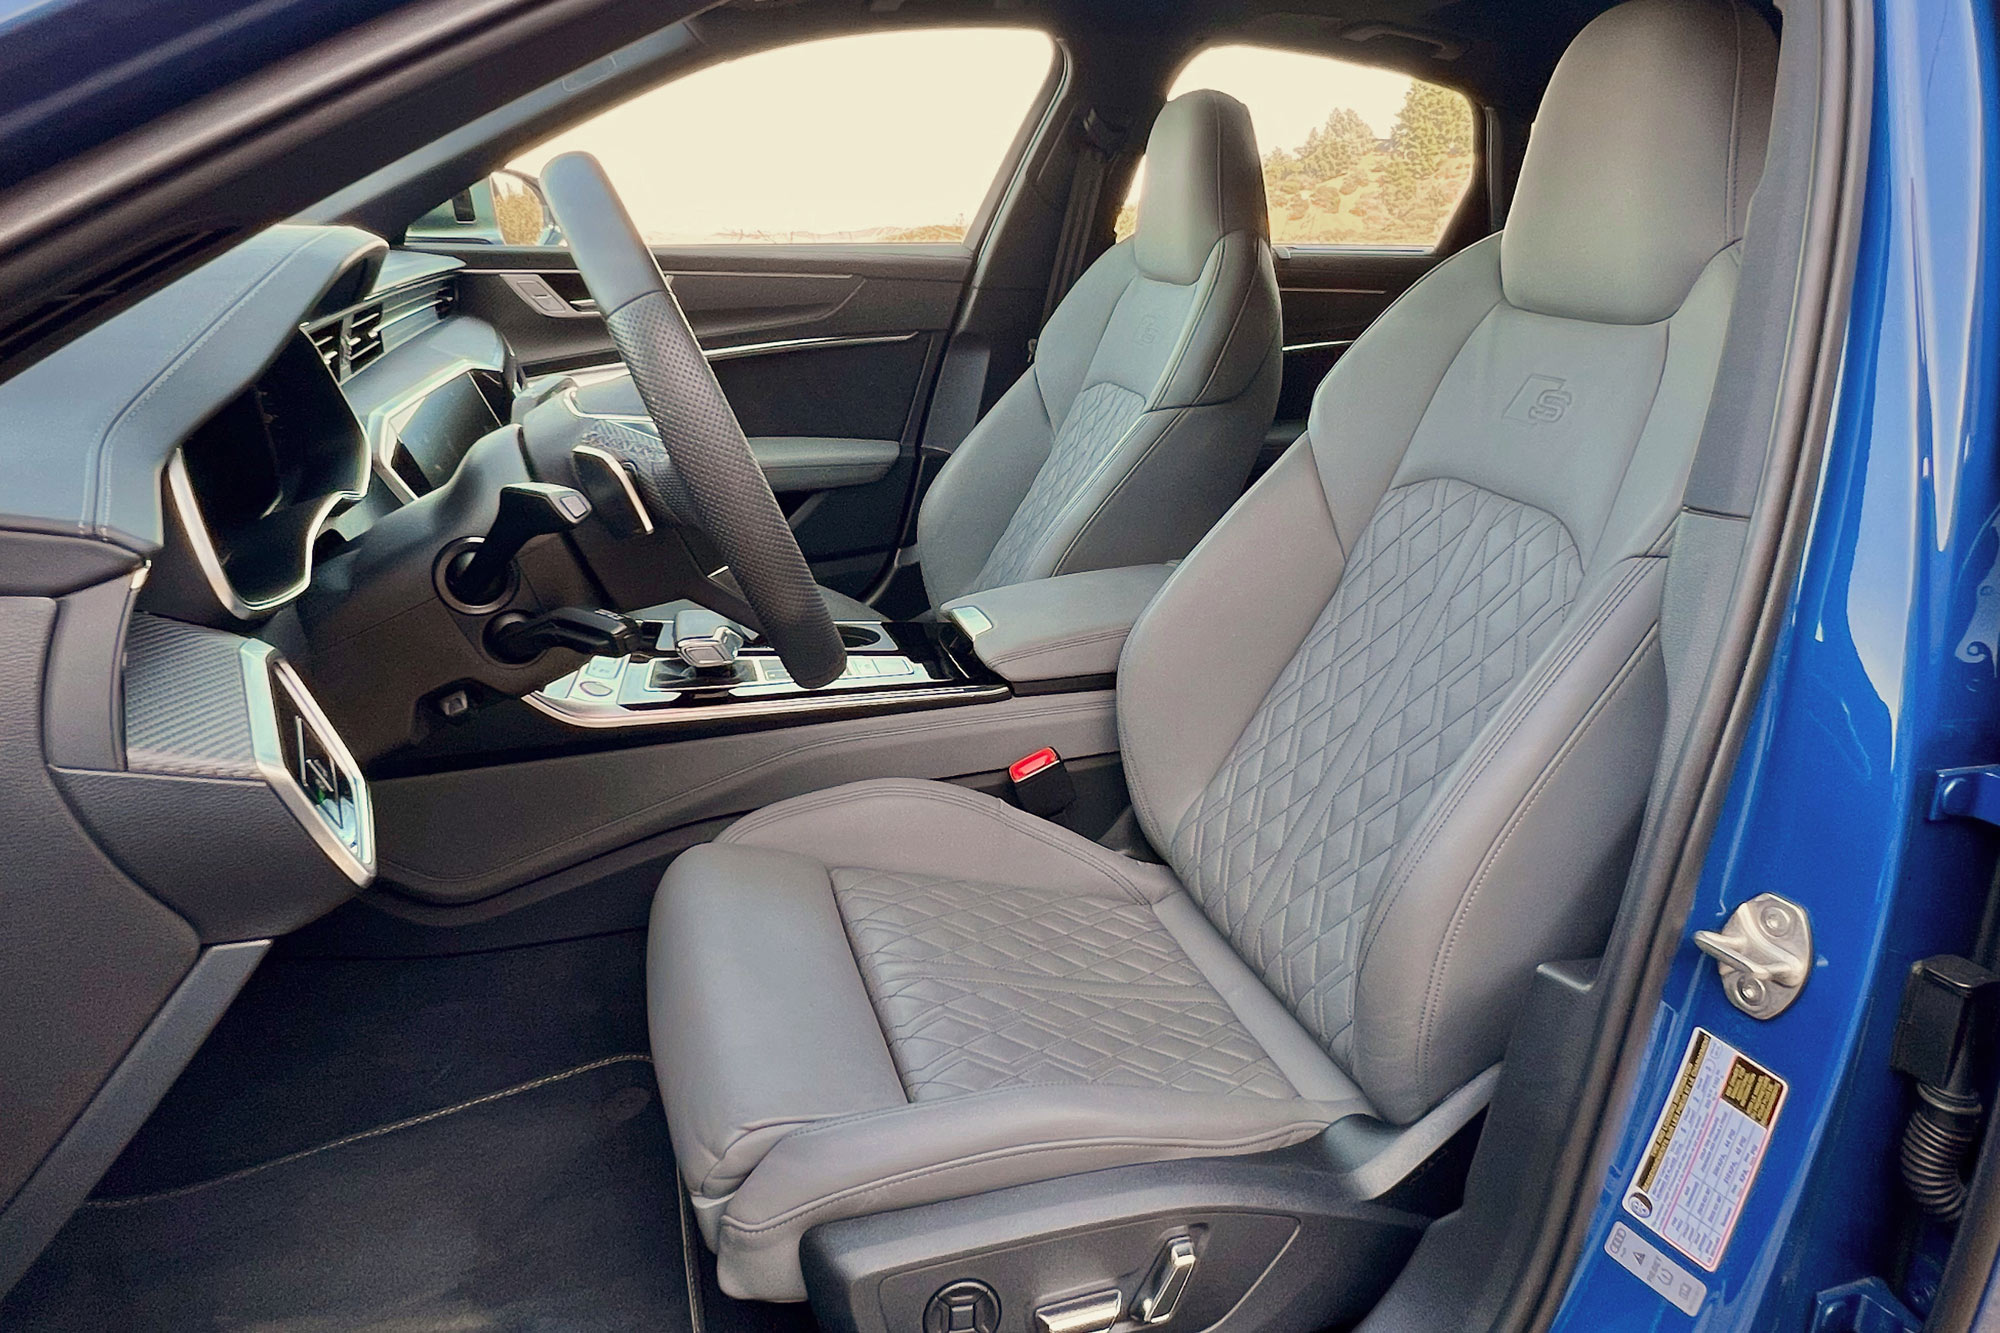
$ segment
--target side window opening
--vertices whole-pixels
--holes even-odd
[[[952,28],[836,37],[763,51],[703,68],[629,99],[514,158],[502,175],[532,182],[552,157],[573,150],[589,151],[602,162],[643,235],[654,245],[815,244],[963,244],[1056,56],[1052,40],[1035,30]],[[533,224],[514,221],[502,206],[498,222],[510,239]]]
[[[1262,159],[1273,243],[1280,245],[1432,250],[1471,183],[1475,163],[1471,104],[1458,92],[1401,74],[1306,53],[1248,46],[1217,46],[1201,51],[1182,69],[1169,96],[1207,87],[1238,97],[1250,110]],[[1117,223],[1118,240],[1132,235],[1144,169],[1143,161]]]

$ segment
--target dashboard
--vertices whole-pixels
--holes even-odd
[[[448,483],[474,445],[506,424],[520,376],[498,331],[456,310],[456,260],[389,249],[380,239],[349,228],[278,226],[170,285],[0,387],[0,593],[58,597],[52,630],[46,756],[66,797],[100,846],[209,942],[267,936],[297,927],[374,877],[372,812],[360,765],[299,668],[309,654],[295,620],[319,566],[338,559],[360,535]],[[238,870],[219,871],[199,852],[212,832],[258,852]]]
[[[454,309],[453,261],[391,252],[381,239],[349,227],[271,227],[0,383],[0,825],[25,833],[8,843],[12,881],[53,890],[0,895],[0,1008],[62,1017],[0,1031],[0,1235],[52,1230],[101,1172],[275,938],[322,916],[374,880],[377,842],[369,784],[295,630],[298,604],[353,540],[443,487],[477,441],[507,419],[515,373],[499,334]]]

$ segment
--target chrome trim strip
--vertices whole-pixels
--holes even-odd
[[[269,643],[249,638],[240,651],[249,710],[253,757],[260,775],[334,863],[360,888],[369,886],[376,869],[371,799],[359,766],[302,681]],[[282,688],[354,792],[356,841],[351,847],[333,831],[286,765],[278,725],[275,688]]]
[[[729,345],[703,349],[704,358],[711,362],[761,355],[907,342],[919,336],[919,331],[913,330],[904,333],[875,335],[842,335]],[[562,377],[572,379],[577,387],[584,387],[618,378],[629,373],[621,362],[538,375],[531,385]]]
[[[762,355],[799,351],[892,344],[910,341],[919,335],[913,330],[899,334],[832,336],[780,340],[757,343],[737,344],[704,349],[704,358],[712,362]]]
[[[1351,338],[1283,344],[1282,353],[1289,353],[1350,347],[1355,340]]]
[[[968,684],[964,685],[939,685],[874,693],[850,692],[777,699],[742,700],[728,703],[638,710],[619,704],[598,705],[595,709],[572,708],[537,691],[524,696],[525,703],[565,725],[589,729],[618,729],[723,720],[750,720],[774,716],[795,716],[842,710],[867,709],[869,705],[881,705],[883,711],[918,702],[968,703],[1004,699],[1012,694],[1005,684]]]
[[[359,491],[337,491],[321,497],[307,527],[301,555],[301,571],[295,581],[275,594],[254,601],[244,598],[229,580],[199,507],[181,449],[177,448],[167,463],[168,495],[205,582],[226,611],[239,620],[252,620],[293,600],[309,587],[312,570],[312,549],[330,512],[342,501],[361,499]]]

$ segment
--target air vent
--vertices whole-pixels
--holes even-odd
[[[345,354],[346,375],[350,376],[357,373],[378,358],[385,349],[383,338],[383,309],[380,304],[364,305],[350,313],[344,321],[343,345]]]
[[[394,291],[385,297],[381,306],[382,313],[381,328],[385,347],[392,348],[446,317],[451,310],[454,294],[451,279],[440,279]]]
[[[401,288],[304,329],[323,362],[339,381],[344,382],[387,352],[441,321],[451,310],[456,292],[448,277]]]
[[[329,323],[307,329],[307,335],[321,361],[336,378],[340,378],[340,321]]]

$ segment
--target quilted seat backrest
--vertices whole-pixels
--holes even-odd
[[[934,606],[970,592],[1078,571],[1160,561],[1183,555],[1239,494],[1276,405],[1281,364],[1278,298],[1254,134],[1241,102],[1203,89],[1177,98],[1162,111],[1153,129],[1136,233],[1098,258],[1066,294],[1039,337],[1034,362],[956,450],[923,502],[918,531],[923,579]]]
[[[1129,639],[1121,669],[1120,715],[1135,805],[1150,836],[1217,927],[1390,1120],[1412,1120],[1501,1055],[1512,1014],[1538,962],[1595,953],[1613,913],[1643,809],[1666,703],[1656,619],[1672,525],[1712,390],[1736,285],[1748,157],[1761,164],[1776,46],[1760,18],[1730,0],[1633,0],[1587,27],[1563,61],[1542,107],[1510,231],[1462,251],[1413,288],[1358,341],[1318,391],[1307,435],[1183,564]],[[1200,653],[1200,621],[1226,599],[1241,641],[1232,672],[1207,675],[1205,700],[1158,663]],[[1633,277],[1584,283],[1548,264],[1547,229],[1614,234],[1581,259]],[[1630,221],[1621,210],[1636,191],[1673,215]],[[1645,156],[1626,151],[1641,129],[1658,140]]]

